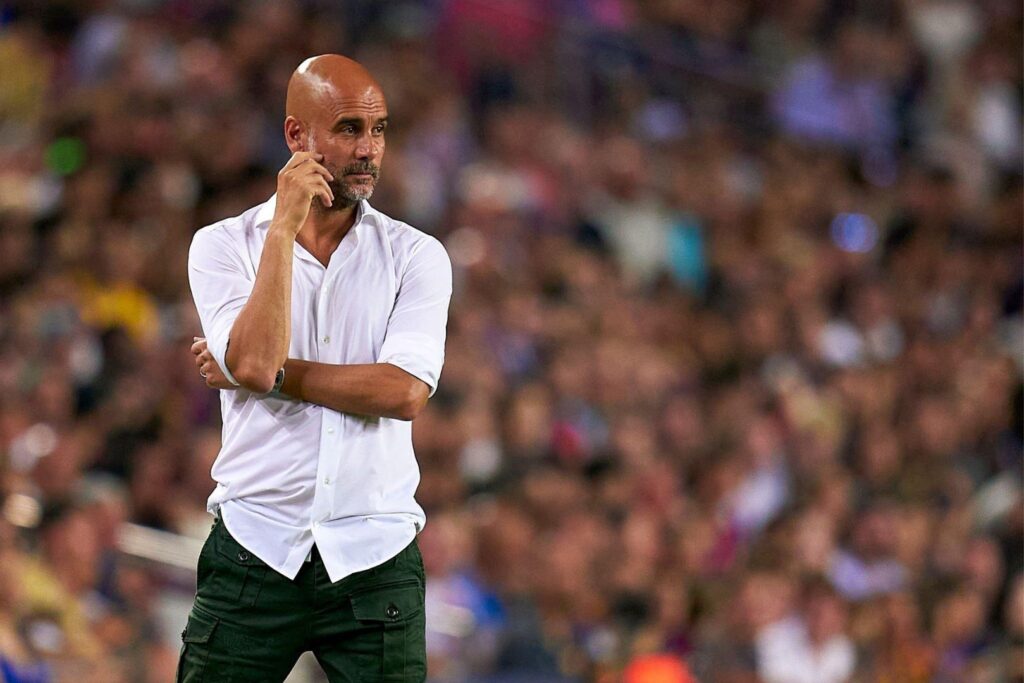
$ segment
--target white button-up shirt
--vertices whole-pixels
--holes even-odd
[[[377,565],[398,554],[425,524],[425,514],[413,497],[420,479],[411,441],[411,421],[354,415],[284,397],[255,394],[241,387],[221,392],[222,446],[211,472],[217,485],[207,504],[211,513],[219,509],[224,523],[238,542],[281,574],[294,579],[315,542],[332,582]],[[425,382],[434,393],[443,364],[446,321],[452,285],[451,265],[445,250],[435,238],[380,213],[362,201],[355,222],[332,255],[326,268],[297,242],[294,247],[290,349],[287,357],[329,364],[391,363]],[[274,197],[240,215],[200,229],[193,238],[188,265],[190,285],[210,352],[229,380],[237,385],[224,362],[230,331],[252,290],[275,205]]]

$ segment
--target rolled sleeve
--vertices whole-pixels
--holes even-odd
[[[449,304],[452,292],[452,272],[450,260],[442,245],[435,238],[428,238],[413,254],[399,284],[394,307],[388,321],[387,330],[377,361],[394,365],[427,383],[431,397],[436,390],[444,360],[444,348]]]
[[[228,380],[234,385],[239,385],[227,365],[226,356],[230,333],[236,318],[249,298],[252,288],[252,283],[240,258],[230,242],[215,229],[205,228],[195,234],[189,253],[188,271],[190,286],[210,353]]]

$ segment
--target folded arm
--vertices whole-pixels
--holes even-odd
[[[284,365],[286,375],[280,393],[291,398],[323,406],[340,412],[377,417],[387,417],[405,420],[413,420],[426,404],[430,390],[429,385],[402,369],[389,363],[349,365],[334,365],[289,358]],[[223,370],[211,354],[205,339],[197,338],[192,347],[196,365],[209,388],[232,390],[239,388],[228,380]]]
[[[414,255],[402,278],[383,344],[374,363],[358,364],[329,364],[289,358],[284,364],[285,376],[280,392],[290,397],[346,413],[411,420],[420,412],[436,386],[443,362],[447,311],[452,289],[451,265],[441,245],[435,241],[428,241]],[[222,358],[216,352],[220,347],[197,338],[192,348],[197,368],[210,388],[233,389],[239,385],[225,370]]]
[[[285,364],[285,377],[281,392],[291,397],[346,413],[409,420],[414,419],[426,404],[430,389],[426,383],[398,367],[388,363],[349,365],[336,365],[289,359]]]
[[[258,266],[252,278],[237,232],[211,226],[195,234],[190,250],[188,268],[190,285],[202,325],[216,363],[232,386],[241,386],[257,393],[265,393],[272,388],[275,376],[287,357],[290,341],[293,253],[296,236],[301,229],[315,196],[328,206],[333,198],[327,181],[332,176],[319,162],[322,157],[305,152],[296,152],[279,174],[274,214],[267,231]]]

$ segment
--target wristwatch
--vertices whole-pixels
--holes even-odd
[[[285,371],[283,367],[277,371],[273,387],[269,393],[272,394],[279,394],[284,382],[285,376]]]

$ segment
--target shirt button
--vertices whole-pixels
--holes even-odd
[[[333,434],[335,430],[334,429],[333,427],[330,427],[326,430],[328,434]]]
[[[388,618],[392,620],[396,620],[400,615],[400,610],[393,602],[386,607],[385,613]]]
[[[322,340],[324,344],[329,344],[330,342],[330,336],[324,336]]]
[[[325,477],[322,482],[326,485],[330,485],[331,484],[331,480],[329,477]]]
[[[238,552],[237,557],[239,561],[243,562],[248,561],[250,557],[249,553],[244,550]]]
[[[313,524],[314,527],[318,527],[320,526],[320,522],[319,521],[315,521]]]

